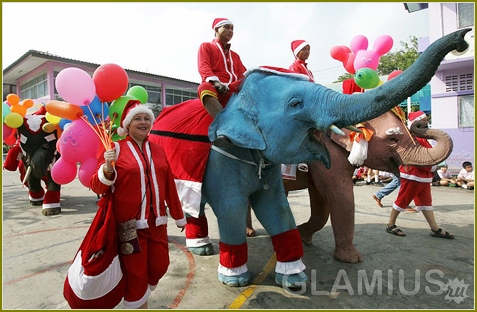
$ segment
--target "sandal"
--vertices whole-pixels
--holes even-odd
[[[454,235],[449,233],[449,232],[441,230],[443,229],[441,228],[437,229],[439,230],[435,230],[431,229],[432,233],[430,235],[434,237],[437,237],[449,239],[453,239],[454,237]]]
[[[406,236],[406,235],[401,229],[397,228],[396,224],[391,226],[387,226],[385,231],[391,234],[398,236]]]

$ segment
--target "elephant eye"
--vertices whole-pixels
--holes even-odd
[[[296,100],[292,100],[290,106],[293,107],[301,106],[302,102],[301,100],[295,99]]]

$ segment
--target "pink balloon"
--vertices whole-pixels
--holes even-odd
[[[81,118],[72,121],[70,125],[64,129],[59,139],[59,149],[61,152],[61,158],[73,163],[80,162],[92,157],[95,157],[99,144],[99,139],[95,131]]]
[[[350,46],[351,50],[356,54],[358,51],[362,50],[366,50],[368,47],[368,40],[366,36],[362,35],[356,35],[358,36],[353,37],[351,41]]]
[[[55,85],[59,94],[65,101],[78,106],[88,105],[94,98],[96,94],[96,88],[93,79],[88,73],[81,69],[73,67],[63,69],[59,72],[55,80]]]
[[[356,55],[354,62],[354,67],[356,71],[362,68],[369,68],[373,70],[376,70],[379,64],[379,60],[381,56],[390,51],[393,45],[393,41],[391,37],[387,35],[383,35],[378,37],[373,46],[373,50],[368,50],[364,49],[357,51],[355,51]]]
[[[78,177],[80,181],[85,187],[89,188],[91,187],[90,182],[91,178],[96,170],[97,168],[98,161],[95,156],[95,158],[90,158],[82,162],[78,172]]]
[[[70,183],[74,180],[77,174],[77,168],[76,163],[72,163],[67,161],[61,157],[56,161],[51,170],[51,175],[53,180],[57,183],[61,185]]]
[[[7,139],[5,138],[9,137],[12,132],[12,128],[11,128],[5,124],[3,124],[3,139]]]

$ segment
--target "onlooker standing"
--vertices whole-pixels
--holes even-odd
[[[465,161],[462,165],[463,168],[459,173],[457,177],[456,184],[461,187],[465,189],[470,189],[470,190],[474,189],[474,172],[473,167],[471,162],[467,161]]]
[[[415,209],[422,212],[431,229],[431,236],[451,239],[455,236],[444,230],[438,226],[433,213],[431,190],[431,184],[433,176],[433,167],[429,166],[400,166],[400,170],[401,184],[397,198],[393,204],[393,206],[386,229],[387,232],[398,236],[405,236],[404,232],[396,226],[396,221],[400,213],[407,210],[406,209],[413,199],[416,205]],[[427,121],[427,117],[423,111],[409,113],[409,121],[411,123],[417,120]],[[416,138],[419,144],[427,148],[432,148],[431,144],[426,139],[420,138]]]

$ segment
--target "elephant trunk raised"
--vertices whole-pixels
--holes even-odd
[[[330,115],[330,119],[317,118],[321,123],[317,123],[317,129],[325,129],[330,124],[323,124],[323,121],[327,121],[341,128],[359,123],[380,116],[412,95],[424,87],[431,79],[434,75],[442,59],[451,51],[456,50],[460,52],[466,50],[468,45],[464,38],[465,34],[472,29],[464,29],[445,36],[436,41],[426,49],[412,65],[400,75],[379,87],[364,93],[348,95],[338,93],[331,90],[318,96],[322,102],[328,103],[327,108],[318,112],[320,114]]]
[[[401,157],[403,164],[414,165],[436,165],[448,158],[452,152],[453,148],[453,142],[450,136],[446,133],[439,130],[427,128],[427,122],[419,121],[412,122],[411,129],[410,128],[411,133],[420,138],[431,139],[436,141],[437,145],[432,148],[419,147],[413,148],[412,147],[404,148],[400,147],[398,152]]]

